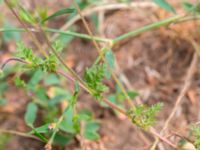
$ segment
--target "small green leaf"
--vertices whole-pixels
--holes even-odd
[[[154,2],[162,8],[166,10],[167,11],[174,13],[176,13],[175,9],[165,0],[154,0]]]
[[[92,140],[96,140],[100,139],[100,137],[98,133],[94,132],[86,131],[88,132],[84,132],[84,137],[87,139]]]
[[[100,128],[99,123],[95,122],[87,122],[86,126],[85,124],[84,132],[84,136],[86,139],[93,140],[98,140],[100,137],[98,133],[97,132],[99,129]]]
[[[36,10],[38,17],[37,15],[37,19],[41,21],[47,17],[48,16],[47,12],[48,14],[48,7],[46,6],[36,6]]]
[[[93,116],[92,112],[86,109],[81,110],[78,114],[79,120],[83,120],[87,121],[91,120]]]
[[[35,129],[30,132],[32,134],[36,132],[39,133],[45,133],[49,132],[49,125],[51,124],[48,124],[50,123],[46,124],[36,128],[33,128]]]
[[[105,55],[106,61],[107,61],[110,68],[113,69],[115,61],[115,57],[111,49],[107,50],[109,51],[106,51]]]
[[[61,15],[65,14],[74,13],[76,12],[76,10],[72,8],[63,8],[65,9],[61,9],[49,16],[43,20],[42,19],[42,23],[44,23],[49,20]]]
[[[108,66],[112,71],[113,67],[114,69],[115,57],[111,49],[107,50],[105,53],[105,57],[106,61],[108,64],[107,68]],[[111,73],[109,69],[106,70],[108,70],[105,74],[105,75],[108,80],[111,76]]]
[[[57,40],[52,44],[54,45],[52,45],[55,50],[59,53],[62,52],[63,48],[64,50],[64,46],[63,42],[60,41],[62,40]]]
[[[26,85],[25,81],[20,78],[21,77],[16,77],[14,80],[15,85],[18,87],[25,87]]]
[[[72,36],[64,34],[60,34],[58,38],[59,40],[59,42],[60,40],[63,46],[64,49],[64,46],[68,45],[74,38],[74,36]]]
[[[188,12],[193,12],[197,15],[199,15],[200,13],[200,2],[198,2],[194,4],[192,4],[188,2],[183,2],[182,5],[184,10]]]
[[[25,115],[25,121],[28,126],[32,128],[33,126],[33,124],[36,118],[37,114],[37,109],[38,111],[37,105],[31,102],[31,103],[28,104]]]
[[[33,17],[28,11],[21,7],[21,9],[19,11],[19,15],[22,20],[28,23],[33,24],[35,23],[35,19]]]
[[[182,5],[183,9],[188,12],[189,12],[193,9],[194,5],[188,2],[183,2]]]
[[[46,92],[47,92],[45,88],[41,87],[35,88],[37,87],[33,87],[33,89],[28,89],[32,91],[33,91],[38,99],[41,103],[47,102],[49,99]]]
[[[68,110],[67,108],[64,115],[64,119],[60,125],[59,129],[60,128],[63,132],[64,131],[68,133],[75,134],[77,133],[75,129],[74,128],[73,115],[74,117],[73,108],[72,107],[68,107]]]
[[[80,90],[79,83],[77,80],[75,83],[75,90],[73,95],[70,101],[70,105],[73,107],[74,107],[77,101],[79,90]]]
[[[64,145],[63,146],[70,143],[71,139],[72,140],[74,136],[72,135],[66,135],[56,134],[54,141],[56,143],[60,145]]]
[[[80,90],[79,82],[77,80],[75,83],[75,93],[78,93]]]
[[[60,80],[59,80],[58,76],[52,73],[53,74],[49,74],[47,77],[46,76],[44,81],[45,85],[49,86],[52,85],[56,85],[60,84]]]
[[[34,72],[32,77],[28,83],[28,85],[27,83],[28,89],[33,90],[34,90],[36,86],[41,80],[43,76],[43,72],[40,70],[38,70]]]
[[[138,96],[139,96],[139,93],[135,91],[129,91],[127,92],[129,97],[132,99],[133,99]]]
[[[38,132],[32,127],[33,129],[34,134],[33,132],[33,134],[38,137],[38,138],[44,142],[45,142],[49,141],[45,138],[47,137],[45,137],[41,134]]]
[[[97,13],[93,13],[92,15],[91,13],[91,20],[94,25],[95,25],[95,29],[97,29],[98,31],[99,27],[99,21]]]
[[[97,131],[100,127],[99,123],[95,122],[88,122],[85,127],[85,130],[90,131]]]
[[[51,107],[55,107],[56,105],[57,104],[64,100],[65,100],[65,96],[63,95],[57,95],[48,101],[48,105]]]

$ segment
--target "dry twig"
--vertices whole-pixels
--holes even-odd
[[[179,107],[182,101],[182,100],[191,84],[191,79],[195,71],[195,67],[197,63],[198,57],[199,56],[195,53],[194,53],[192,61],[188,70],[187,73],[184,84],[181,90],[179,95],[178,96],[172,111],[171,112],[171,113],[167,119],[160,133],[162,135],[164,132],[168,127],[170,122],[174,116],[178,107]],[[151,148],[151,150],[154,150],[156,147],[159,141],[159,140],[157,137],[154,143]]]

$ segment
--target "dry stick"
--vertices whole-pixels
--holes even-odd
[[[183,98],[185,95],[191,83],[191,79],[195,71],[195,67],[197,63],[198,57],[196,53],[196,51],[193,56],[193,58],[189,68],[187,72],[187,73],[183,87],[181,90],[181,91],[178,97],[177,98],[176,102],[173,109],[171,113],[167,119],[160,133],[162,135],[167,128],[170,122],[175,114],[177,109],[181,103]],[[157,137],[156,140],[153,145],[152,144],[151,150],[154,150],[156,147],[159,141],[159,140]]]
[[[33,41],[35,43],[39,50],[41,54],[42,54],[46,57],[49,55],[46,53],[47,52],[43,50],[40,44],[36,38],[33,34],[32,31],[29,30],[26,24],[22,21],[21,20],[17,14],[8,1],[9,0],[4,0],[4,1],[9,8],[13,14],[24,28],[29,34]]]
[[[96,12],[103,11],[105,10],[106,11],[110,10],[123,9],[140,8],[140,7],[144,8],[149,7],[156,7],[158,6],[154,4],[156,3],[150,2],[132,2],[127,4],[125,3],[121,3],[107,4],[100,6],[90,8],[92,7],[90,7],[83,11],[82,14],[83,17],[87,16]],[[70,20],[62,27],[61,26],[61,30],[65,30],[69,28],[71,26],[76,22],[81,19],[80,15],[77,15]],[[53,41],[60,35],[58,34],[54,34],[51,39]]]
[[[107,64],[108,64],[104,56],[104,55],[101,51],[101,49],[97,42],[95,41],[92,31],[91,31],[89,26],[85,19],[82,15],[82,13],[78,5],[75,0],[73,2],[82,20],[87,31],[91,37],[92,39],[92,41],[99,54],[100,58]],[[124,87],[118,79],[116,75],[114,74],[116,73],[113,73],[109,66],[109,64],[108,66],[109,72],[110,72],[112,77],[120,88],[128,101],[131,106],[133,107],[134,105],[132,101],[128,95]],[[109,43],[109,46],[112,46],[112,43]]]

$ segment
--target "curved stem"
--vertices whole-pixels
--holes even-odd
[[[3,70],[7,64],[11,62],[12,61],[16,61],[21,63],[28,64],[28,62],[26,62],[26,61],[19,58],[11,58],[7,59],[1,66],[0,69]]]

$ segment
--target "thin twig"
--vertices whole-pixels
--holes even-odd
[[[181,90],[179,95],[178,96],[172,111],[171,112],[164,125],[160,133],[162,135],[167,128],[170,122],[174,116],[177,110],[177,109],[181,103],[187,91],[190,86],[191,82],[191,79],[195,71],[195,68],[197,63],[198,57],[196,53],[194,53],[192,61],[186,75],[184,84]],[[157,144],[158,144],[159,140],[157,137],[154,143],[151,148],[151,150],[154,150],[155,149]]]
[[[156,136],[156,137],[169,145],[175,149],[179,150],[177,149],[180,149],[174,144],[168,140],[164,137],[153,130],[151,130],[151,133]]]

